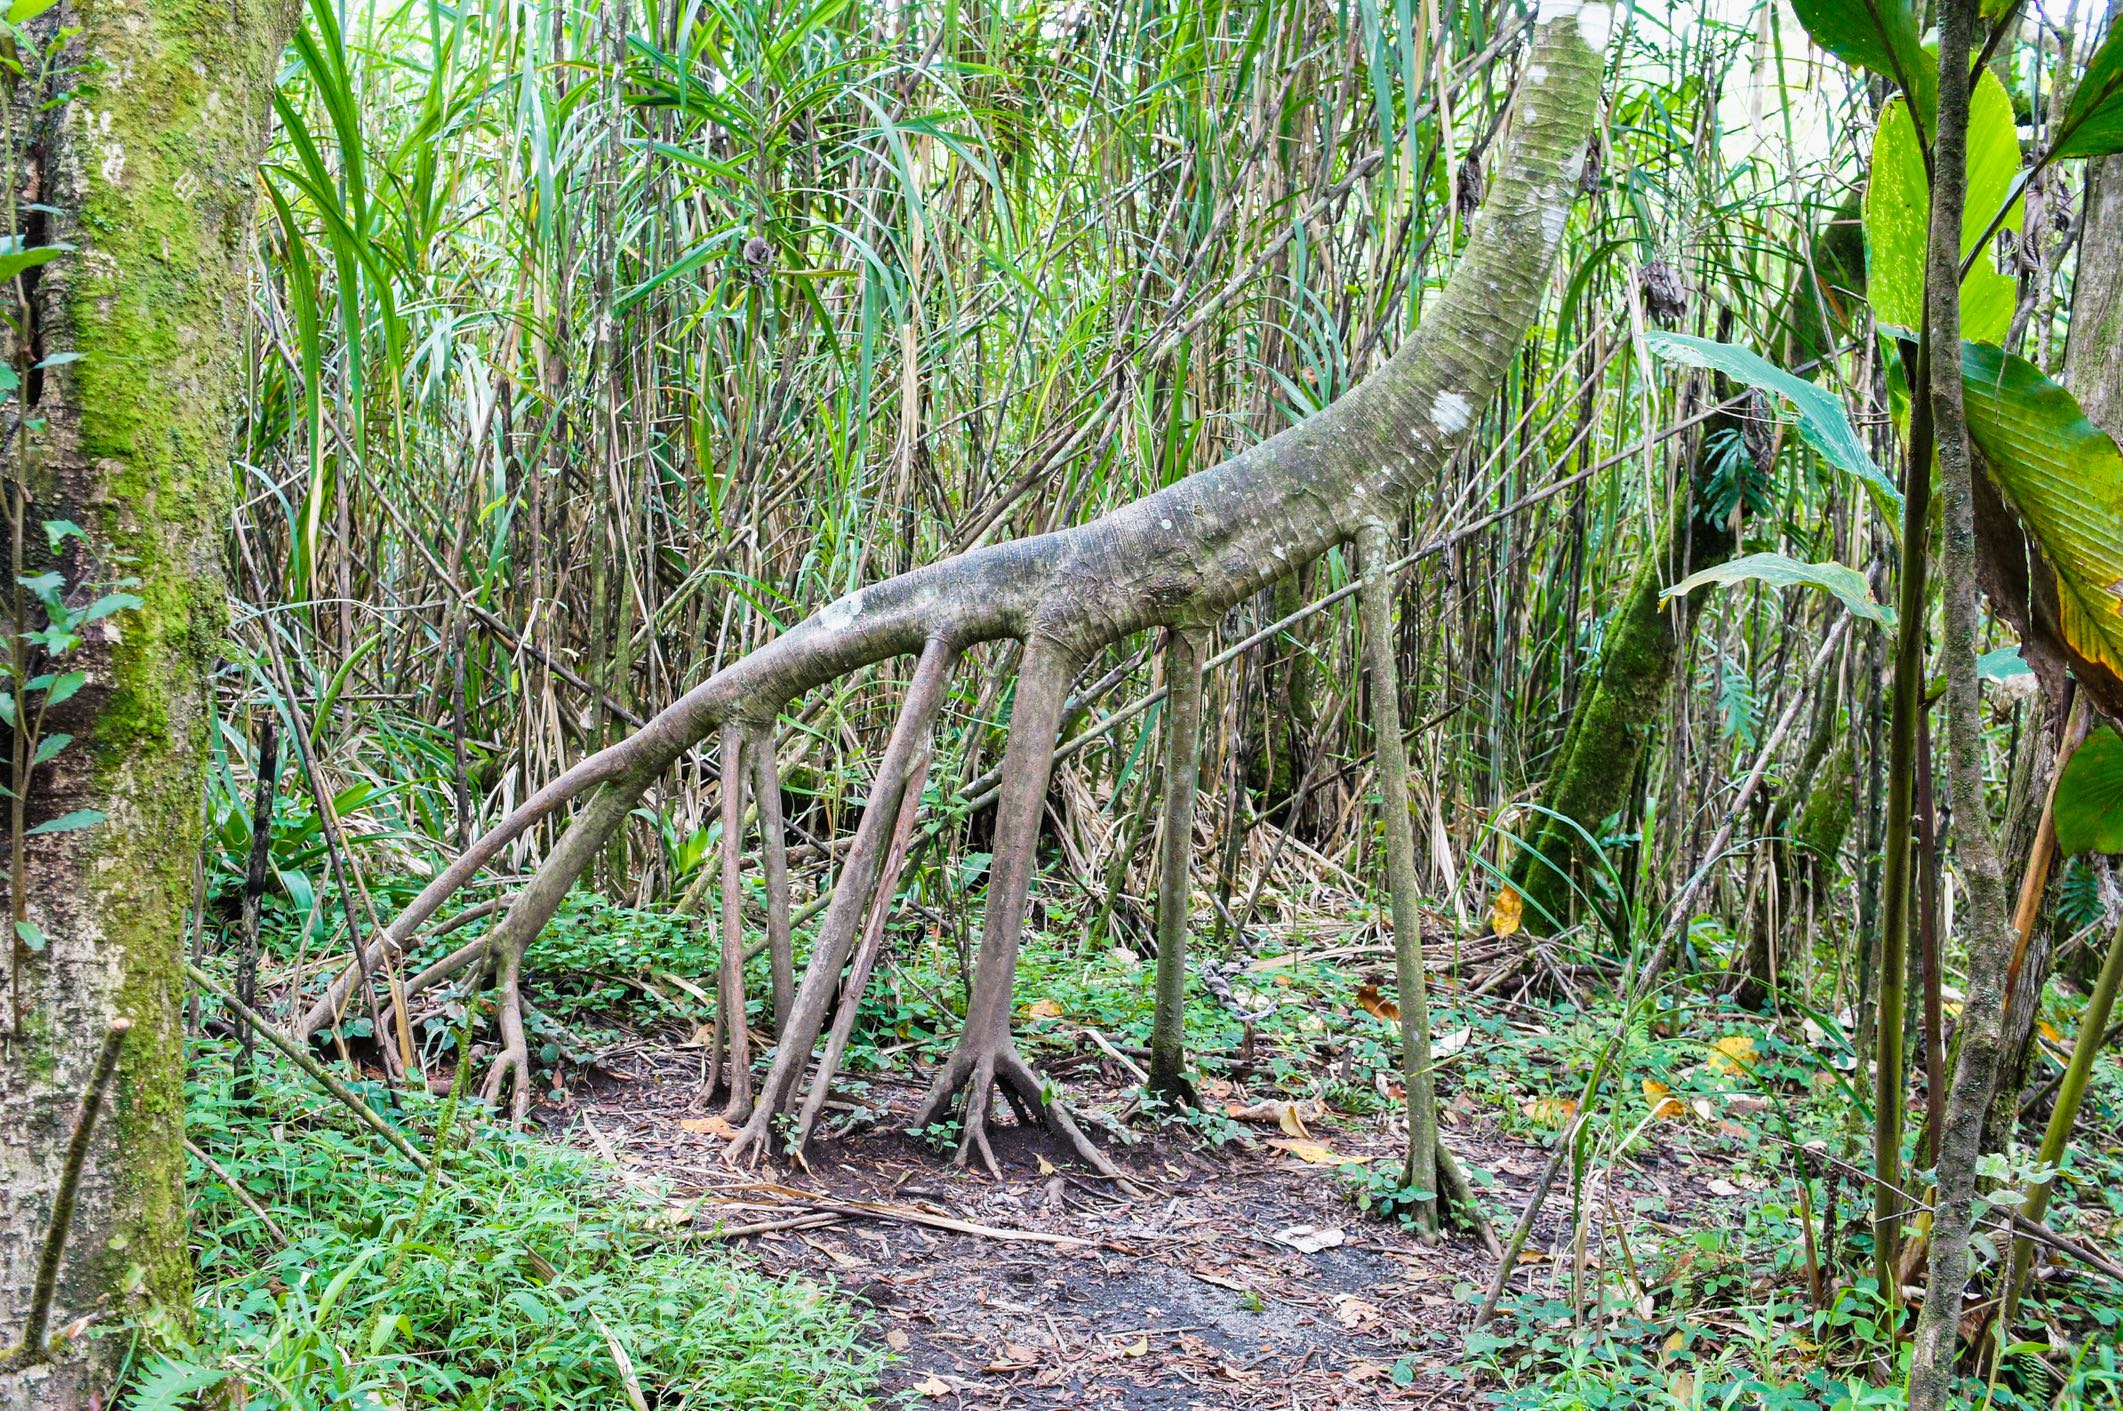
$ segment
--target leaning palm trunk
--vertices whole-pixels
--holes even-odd
[[[777,1047],[732,1154],[765,1152],[775,1117],[797,1107],[812,1053],[889,855],[893,828],[958,654],[980,642],[1016,640],[1024,649],[1003,763],[983,929],[963,1035],[915,1121],[926,1126],[962,1102],[958,1157],[991,1160],[985,1128],[996,1087],[1024,1113],[1039,1113],[1096,1166],[1106,1166],[1015,1048],[1009,1034],[1011,987],[1047,782],[1067,691],[1079,671],[1101,648],[1146,629],[1200,624],[1372,527],[1391,527],[1462,443],[1537,313],[1568,218],[1599,87],[1610,7],[1581,0],[1544,0],[1496,178],[1459,269],[1420,327],[1376,373],[1330,407],[1276,437],[1087,525],[972,551],[852,593],[696,687],[629,738],[585,760],[527,801],[427,887],[378,943],[399,946],[512,838],[579,795],[589,797],[492,938],[500,975],[520,976],[523,951],[647,786],[683,752],[729,722],[771,749],[771,725],[793,697],[883,659],[919,653],[921,659]],[[515,996],[502,995],[502,1050],[486,1088],[524,1108],[528,1054]],[[726,1028],[742,1022],[742,1003],[725,1004]],[[782,914],[788,899],[769,890],[769,913]]]

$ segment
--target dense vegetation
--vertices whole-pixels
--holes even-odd
[[[621,4],[307,4],[275,80],[228,366],[224,620],[212,663],[185,1053],[193,1309],[136,1300],[97,1330],[130,1407],[344,1405],[830,1407],[864,1405],[886,1352],[830,1279],[774,1278],[673,1226],[652,1186],[508,1123],[634,1042],[697,1045],[721,1112],[770,1160],[807,1145],[817,1111],[778,1120],[776,1045],[823,934],[863,945],[817,1094],[840,1072],[810,1163],[847,1132],[911,1116],[869,1105],[880,1075],[952,1072],[1011,865],[1010,784],[1029,778],[1030,907],[1003,1022],[1035,1068],[1099,1041],[1152,1064],[1140,1096],[1068,1107],[1069,1079],[1004,1095],[1061,1123],[1086,1161],[1148,1141],[1238,1146],[1231,1081],[1356,1122],[1408,1111],[1408,1161],[1342,1165],[1321,1198],[1471,1243],[1483,1209],[1506,1258],[1493,1289],[1464,1281],[1452,1372],[1503,1406],[2123,1407],[2123,1074],[2112,1045],[2123,844],[2123,457],[2123,34],[2093,1],[2037,3],[1642,5],[1615,16],[1600,101],[1522,340],[1500,296],[1495,394],[1466,401],[1385,521],[1307,561],[1250,563],[1267,586],[1058,660],[1033,633],[873,661],[669,750],[670,767],[558,800],[540,791],[853,592],[960,554],[1092,522],[1316,419],[1438,323],[1449,276],[1484,257],[1551,89],[1522,4]],[[110,500],[48,492],[37,389],[73,375],[30,318],[50,240],[27,118],[8,140],[7,482],[13,534],[11,1049],[34,1049],[21,980],[45,963],[32,838],[117,828],[36,792],[124,738],[64,725],[71,657],[163,606],[156,562],[90,556]],[[10,113],[51,108],[100,70],[36,0],[7,15]],[[979,1087],[913,1119],[940,1161],[994,1161]],[[1611,1195],[1661,1146],[1741,1212]],[[1548,1177],[1525,1204],[1453,1147],[1473,1133],[1536,1146]],[[1051,779],[1012,761],[1045,682],[1060,725]],[[1512,1278],[1535,1217],[1565,1221],[1561,1258]],[[461,889],[435,880],[488,836],[501,838]],[[335,1099],[270,1039],[343,1078]]]

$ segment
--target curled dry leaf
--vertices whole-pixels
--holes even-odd
[[[1277,1125],[1287,1136],[1308,1140],[1311,1135],[1306,1125],[1307,1113],[1302,1105],[1289,1100],[1267,1100],[1252,1104],[1226,1103],[1226,1114],[1236,1120]]]
[[[1671,1096],[1669,1085],[1646,1078],[1642,1083],[1643,1094],[1652,1111],[1653,1118],[1660,1120],[1679,1120],[1687,1116],[1687,1109],[1680,1100]]]
[[[1508,937],[1520,930],[1524,907],[1523,899],[1513,888],[1506,886],[1497,893],[1492,903],[1490,915],[1490,923],[1493,934],[1500,937]]]
[[[1357,989],[1355,996],[1357,1004],[1367,1013],[1383,1020],[1398,1022],[1402,1013],[1397,1002],[1383,998],[1376,983],[1366,982]]]

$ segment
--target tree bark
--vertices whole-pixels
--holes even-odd
[[[640,792],[683,751],[728,718],[769,721],[796,695],[863,666],[940,642],[954,650],[1002,638],[1024,643],[1026,668],[1004,760],[986,926],[965,1037],[941,1084],[982,1098],[996,1076],[1038,1090],[1038,1082],[1006,1043],[1009,975],[995,972],[1015,957],[1031,862],[1001,845],[1006,817],[1035,824],[1055,741],[1019,738],[1058,729],[1062,696],[1052,674],[1135,632],[1206,620],[1304,566],[1431,487],[1495,390],[1545,296],[1568,219],[1600,83],[1612,9],[1586,0],[1544,0],[1493,183],[1458,269],[1416,330],[1376,372],[1328,408],[1274,437],[1086,525],[971,551],[852,593],[695,687],[634,735],[584,761],[526,802],[439,875],[392,925],[383,944],[398,945],[513,838],[587,790],[597,790],[499,929],[519,954]],[[969,1107],[965,1155],[983,1117]]]
[[[71,733],[73,744],[34,774],[25,817],[30,827],[85,809],[106,815],[91,827],[18,838],[23,862],[8,898],[43,935],[42,950],[10,945],[10,982],[23,1022],[0,1042],[0,1341],[19,1338],[73,1120],[112,1021],[130,1019],[108,1111],[88,1145],[56,1291],[53,1328],[88,1314],[115,1320],[141,1299],[185,1320],[191,1288],[183,1188],[182,941],[198,846],[207,729],[206,680],[221,636],[225,593],[218,550],[228,511],[227,428],[240,365],[247,249],[270,95],[295,10],[283,0],[233,0],[217,8],[146,0],[68,0],[32,24],[44,44],[65,26],[63,100],[41,110],[22,92],[8,110],[12,210],[37,202],[51,212],[26,214],[27,243],[76,247],[5,291],[29,339],[6,350],[24,381],[9,412],[45,419],[44,429],[14,425],[5,456],[24,524],[10,574],[60,572],[68,604],[84,604],[130,577],[144,605],[97,621],[59,667],[85,672],[86,685],[45,719],[44,734]],[[80,1407],[104,1399],[123,1338],[68,1341],[0,1380],[0,1408]],[[64,519],[85,531],[47,555],[42,521]],[[36,372],[29,365],[63,352],[79,359]]]

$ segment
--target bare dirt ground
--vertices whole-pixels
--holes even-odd
[[[883,1392],[937,1408],[1290,1408],[1421,1407],[1472,1403],[1469,1386],[1452,1375],[1470,1305],[1452,1296],[1456,1284],[1485,1287],[1496,1266],[1469,1235],[1427,1247],[1398,1225],[1359,1212],[1331,1166],[1272,1126],[1249,1127],[1252,1149],[1209,1148],[1185,1131],[1107,1147],[1131,1177],[1132,1193],[1074,1167],[1042,1134],[1001,1123],[996,1144],[1002,1177],[961,1170],[901,1129],[921,1090],[905,1079],[872,1080],[866,1123],[845,1138],[815,1141],[809,1169],[750,1172],[723,1164],[723,1125],[699,1093],[699,1055],[682,1050],[647,1048],[608,1059],[600,1075],[542,1110],[550,1132],[613,1157],[629,1170],[666,1179],[700,1238],[718,1237],[771,1270],[829,1282],[870,1306],[874,1335],[894,1353]],[[1487,1201],[1501,1237],[1520,1213],[1543,1159],[1537,1147],[1499,1137],[1463,1112],[1450,1144],[1499,1178]],[[1343,1158],[1384,1158],[1396,1150],[1399,1133],[1388,1117],[1314,1122],[1307,1134]],[[1072,1090],[1095,1101],[1126,1089],[1124,1070],[1065,1061]],[[1537,1225],[1530,1263],[1560,1240],[1559,1208]]]

